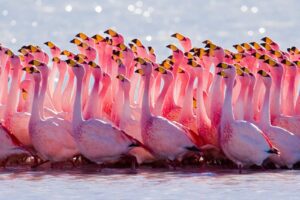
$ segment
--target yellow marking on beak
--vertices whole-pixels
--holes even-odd
[[[50,41],[43,43],[46,45],[51,49],[55,47],[54,43],[53,43]]]
[[[94,68],[100,68],[100,66],[98,66],[95,62],[91,61],[87,64],[91,67]]]
[[[201,66],[197,64],[194,60],[190,59],[189,58],[187,64],[193,67],[199,67]]]
[[[184,40],[185,37],[181,34],[180,33],[176,33],[170,36],[173,37],[174,37],[181,41]]]
[[[237,44],[232,46],[240,53],[244,53],[245,51],[241,45]]]
[[[193,59],[193,55],[189,52],[185,52],[184,55],[189,59]]]
[[[131,41],[139,47],[143,47],[143,46],[142,42],[138,39],[134,39]]]
[[[264,77],[270,77],[270,75],[266,72],[263,70],[259,70],[257,73]]]
[[[36,60],[32,60],[28,63],[35,66],[40,66],[42,63]]]
[[[81,32],[82,33],[79,33],[75,36],[81,38],[83,40],[87,40],[88,38],[89,37],[85,34]]]
[[[273,67],[279,66],[278,65],[278,63],[272,59],[268,59],[264,61],[266,63]]]
[[[216,67],[224,69],[232,68],[226,63],[219,63]]]
[[[32,66],[30,67],[23,67],[25,68],[21,69],[27,73],[31,73],[29,74],[35,73],[39,73],[41,72],[34,67]]]
[[[244,72],[239,68],[236,68],[236,73],[240,76],[244,76]]]
[[[52,61],[56,63],[59,63],[60,62],[60,58],[58,57],[53,57]]]
[[[149,53],[153,55],[155,53],[153,48],[150,46],[148,47]]]
[[[158,67],[154,70],[157,71],[162,74],[167,74],[167,72],[165,68],[161,66]]]
[[[95,42],[102,42],[106,39],[104,37],[98,34],[95,35],[91,37],[93,38]]]
[[[117,32],[111,29],[109,29],[104,32],[104,33],[108,34],[112,37],[114,37],[118,35]]]
[[[5,52],[5,54],[9,56],[10,57],[11,57],[15,54],[9,49],[8,48]]]
[[[260,45],[259,44],[255,42],[251,42],[250,44],[257,50],[261,50],[262,49]]]
[[[25,61],[25,56],[21,54],[20,53],[19,57],[21,61]]]
[[[120,50],[125,51],[127,50],[127,48],[125,44],[121,43],[117,45],[118,48],[119,46]]]
[[[246,49],[246,50],[250,50],[251,48],[251,46],[247,43],[243,43],[240,45]]]
[[[78,46],[82,43],[79,39],[75,38],[69,42],[73,43]]]
[[[143,69],[139,69],[135,70],[135,73],[137,73],[141,75],[144,75],[144,73]]]
[[[77,64],[74,60],[70,59],[66,60],[66,62],[69,66],[73,67]]]
[[[262,37],[262,41],[263,41],[268,44],[272,44],[273,42],[273,40],[272,39],[268,37],[264,37],[263,39]]]
[[[225,71],[221,71],[217,73],[217,75],[222,76],[224,78],[228,78],[227,73],[226,75]]]
[[[146,62],[143,58],[139,57],[138,57],[134,59],[136,61],[140,64],[142,65],[146,63]]]

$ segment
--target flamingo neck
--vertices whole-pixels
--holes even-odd
[[[204,104],[203,93],[203,81],[202,78],[204,77],[199,75],[198,78],[197,97],[197,106],[196,110],[197,122],[199,123],[203,122],[207,122],[210,121],[207,115],[206,109]],[[198,129],[200,127],[200,123],[199,125]]]
[[[89,88],[91,73],[91,71],[90,70],[86,70],[86,73],[83,79],[83,99],[82,101],[84,107],[86,105],[88,96]]]
[[[165,98],[169,88],[170,81],[166,81],[166,79],[164,79],[164,83],[161,93],[159,95],[155,104],[155,113],[158,113],[156,114],[161,115],[162,110],[163,102]]]
[[[170,86],[169,85],[169,89],[165,98],[164,105],[163,107],[170,106],[172,107],[176,105],[175,103],[174,96],[175,80],[176,82],[175,76]]]
[[[260,117],[260,123],[259,121],[260,126],[269,126],[271,125],[270,116],[270,87],[265,86],[266,90],[265,92],[263,104]]]
[[[270,110],[271,112],[271,119],[273,119],[278,116],[280,115],[281,101],[281,97],[280,99],[281,94],[281,90],[282,76],[276,74],[277,75],[273,76],[274,78],[274,82],[271,87],[271,100],[272,98]]]
[[[245,113],[245,120],[250,121],[250,122],[253,121],[254,112],[253,111],[254,108],[252,98],[253,100],[253,94],[254,84],[250,83],[250,84],[247,91],[247,95]]]
[[[125,118],[130,117],[130,112],[131,114],[130,110],[131,110],[130,106],[129,97],[129,90],[125,89],[124,92],[124,102],[123,113],[125,117],[124,119],[127,119]]]
[[[181,112],[181,119],[186,118],[193,117],[193,87],[195,78],[191,73],[188,79],[188,85],[186,87],[185,97],[184,100]]]
[[[14,69],[12,74],[12,78],[10,90],[8,96],[7,106],[6,111],[6,116],[10,115],[16,112],[17,106],[17,97],[19,77],[19,66],[13,66]]]
[[[40,80],[34,79],[34,92],[32,106],[30,119],[29,124],[31,125],[38,121],[40,121],[42,120],[40,114],[40,109],[39,111],[40,104],[39,106],[40,102],[39,96],[40,84]]]
[[[72,92],[74,80],[74,75],[71,73],[69,73],[69,79],[67,85],[67,86],[64,91],[63,94],[63,103],[62,107],[63,111],[68,112],[71,110],[71,104]]]
[[[228,82],[226,82],[226,90],[224,102],[222,110],[222,115],[221,119],[222,125],[225,122],[229,122],[234,121],[233,111],[232,104],[232,97],[234,81],[234,78],[230,77],[232,78],[229,78]]]
[[[48,71],[46,71],[46,72],[42,74],[42,85],[39,97],[39,112],[41,117],[43,118],[44,115],[43,114],[44,103],[45,97],[46,92],[48,84]]]
[[[141,112],[142,110],[141,123],[142,125],[146,123],[147,120],[151,117],[150,108],[149,95],[150,79],[151,76],[149,75],[145,75],[144,80],[144,91],[142,103],[142,107]]]
[[[7,100],[8,86],[8,77],[10,65],[9,62],[3,62],[6,63],[5,65],[3,73],[1,73],[1,77],[0,75],[2,81],[1,88],[1,92],[0,90],[1,96],[1,103],[2,105],[6,104]]]
[[[295,113],[295,109],[294,111],[295,105],[295,92],[294,94],[295,89],[295,85],[296,75],[292,73],[293,74],[287,74],[288,90],[285,102],[286,102],[286,107],[288,116],[289,115],[294,115]]]
[[[88,119],[89,118],[95,117],[95,111],[97,110],[94,106],[97,99],[97,95],[99,88],[100,81],[100,77],[99,76],[95,76],[94,78],[94,82],[92,90],[90,96],[88,100],[86,114],[87,114],[86,118]]]
[[[73,111],[72,122],[74,128],[77,128],[83,120],[82,115],[82,111],[81,107],[82,103],[81,97],[82,89],[82,77],[78,75],[76,75],[76,84],[75,99],[73,107]]]

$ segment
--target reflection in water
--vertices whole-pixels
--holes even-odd
[[[283,198],[294,199],[298,198],[300,186],[300,172],[295,170],[281,171],[274,170],[268,171],[244,171],[245,174],[239,175],[236,170],[225,170],[209,171],[201,169],[187,169],[175,171],[171,171],[152,169],[139,169],[137,174],[130,174],[127,169],[105,169],[101,172],[82,173],[82,170],[57,171],[25,171],[18,168],[13,170],[5,170],[0,173],[0,199],[6,197],[28,199],[34,198],[45,199],[65,199],[66,197],[74,199],[81,199],[85,197],[89,199],[156,199],[159,197],[165,199],[205,199],[209,198],[226,199],[238,198],[247,199],[259,198],[276,199]]]

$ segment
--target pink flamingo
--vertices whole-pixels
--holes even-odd
[[[32,74],[33,74],[34,82],[34,94],[32,110],[30,119],[29,123],[30,137],[32,144],[37,151],[40,157],[45,161],[56,162],[65,161],[70,159],[78,153],[75,143],[71,135],[70,129],[63,126],[52,119],[44,119],[40,112],[40,108],[44,102],[41,98],[41,92],[39,95],[40,88],[41,74],[36,68],[32,67],[28,68],[23,69]],[[46,90],[44,89],[43,94]]]
[[[73,61],[69,61],[71,67],[72,66],[73,71],[76,78],[76,90],[75,101],[73,107],[73,115],[72,119],[73,135],[79,149],[80,153],[90,160],[94,162],[99,164],[109,162],[114,162],[120,159],[121,156],[128,153],[134,146],[138,146],[138,142],[124,132],[114,127],[110,124],[106,122],[96,119],[83,120],[81,108],[82,108],[81,101],[82,84],[85,71],[82,65],[78,64]]]
[[[220,129],[220,144],[223,151],[227,157],[231,160],[238,166],[240,173],[243,166],[255,164],[261,166],[264,160],[268,158],[271,153],[275,153],[277,152],[271,145],[266,138],[263,132],[259,129],[253,124],[249,122],[241,120],[235,120],[233,115],[232,104],[232,96],[233,86],[236,74],[236,69],[232,65],[227,65],[226,68],[227,68],[226,72],[220,70],[217,74],[225,78],[226,89],[225,96],[224,104],[222,110],[221,122]],[[225,68],[224,63],[220,63],[218,67],[222,68],[222,64]]]
[[[299,136],[300,134],[300,118],[296,116],[290,116],[282,115],[280,110],[281,106],[281,100],[280,96],[281,94],[282,76],[283,68],[282,64],[276,62],[276,61],[268,59],[268,60],[264,61],[270,66],[270,72],[274,81],[274,82],[271,87],[271,99],[272,99],[270,108],[271,112],[271,122],[273,125],[281,127]]]
[[[19,80],[21,67],[20,58],[12,53],[12,52],[7,50],[6,52],[9,56],[9,58],[10,66],[13,67],[12,78],[10,90],[7,98],[11,100],[7,102],[6,107],[4,119],[4,126],[8,129],[10,133],[16,136],[21,143],[27,146],[31,146],[31,141],[30,141],[28,125],[29,125],[30,114],[25,112],[17,112],[17,104],[18,104],[17,100]]]
[[[193,47],[192,46],[190,38],[186,37],[179,33],[175,33],[170,36],[173,37],[174,37],[179,40],[179,42],[182,46],[183,47],[185,52],[191,51],[189,50]]]
[[[300,160],[300,149],[299,145],[300,139],[292,133],[282,128],[275,126],[271,125],[270,114],[270,90],[272,84],[272,80],[270,76],[263,70],[259,70],[258,73],[260,76],[259,78],[263,79],[263,82],[265,86],[266,90],[264,97],[264,101],[261,113],[260,121],[258,122],[258,126],[264,131],[272,143],[279,149],[280,153],[279,155],[274,155],[270,157],[272,161],[276,164],[277,167],[282,166],[287,166],[288,168],[292,168],[294,164]]]
[[[122,75],[117,75],[117,79],[119,79],[119,83],[120,89],[119,96],[122,92],[123,100],[122,106],[118,112],[119,117],[120,119],[118,127],[122,130],[131,135],[131,136],[139,141],[142,141],[141,130],[140,122],[138,118],[135,118],[132,112],[132,108],[129,103],[129,101],[130,81]],[[155,159],[152,154],[148,150],[143,147],[136,147],[130,151],[130,154],[135,156],[138,164],[146,163],[154,161]],[[121,96],[118,97],[121,98]]]
[[[149,92],[150,80],[152,68],[151,64],[142,59],[138,59],[138,61],[141,65],[141,69],[136,70],[136,72],[142,75],[144,82],[145,86],[143,98],[142,109],[142,113],[140,122],[141,124],[141,132],[144,144],[148,147],[155,156],[160,159],[166,159],[172,161],[177,160],[175,159],[181,160],[184,155],[189,151],[199,151],[199,150],[187,135],[189,134],[185,129],[166,119],[162,117],[153,116],[150,111]]]

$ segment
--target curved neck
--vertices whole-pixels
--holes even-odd
[[[73,111],[72,122],[74,128],[78,127],[83,120],[82,117],[82,106],[81,108],[82,102],[81,98],[82,86],[82,77],[77,75],[76,76],[76,82],[75,99],[73,107]]]
[[[10,65],[9,62],[3,62],[6,63],[5,66],[2,66],[2,70],[3,69],[0,77],[2,78],[0,79],[2,82],[0,87],[1,87],[0,93],[1,99],[1,104],[5,105],[7,101],[8,81],[8,77]]]
[[[253,120],[254,114],[253,108],[254,110],[253,102],[253,98],[254,84],[251,84],[250,82],[250,84],[247,91],[246,107],[245,110],[245,120],[252,122],[254,119]]]
[[[266,89],[264,97],[263,105],[260,117],[260,123],[259,121],[260,126],[269,126],[271,125],[270,118],[270,87],[265,86],[267,87],[265,87]]]
[[[210,121],[207,115],[206,109],[204,104],[203,93],[203,79],[202,81],[203,76],[198,75],[198,79],[197,96],[197,106],[196,111],[197,121],[200,127],[200,123],[205,121],[206,122]]]
[[[19,66],[10,66],[14,68],[12,75],[12,79],[10,89],[8,96],[8,98],[6,110],[6,116],[10,115],[11,114],[16,112],[17,107],[17,103],[18,97],[17,99],[18,92],[18,88],[19,70]]]
[[[270,103],[271,119],[272,119],[280,115],[281,101],[281,97],[280,99],[281,93],[281,88],[282,76],[276,74],[273,76],[272,77],[274,81],[271,87],[271,97],[272,101]]]
[[[170,85],[165,98],[164,100],[163,107],[170,106],[175,106],[176,104],[175,105],[174,95],[175,83],[176,81],[175,76],[171,84],[172,85]]]
[[[158,97],[156,102],[155,105],[154,109],[156,114],[161,115],[163,102],[167,94],[170,82],[171,81],[167,81],[165,78],[164,80],[164,84],[161,92]]]
[[[143,124],[151,117],[150,108],[149,95],[150,79],[151,75],[145,75],[144,78],[144,91],[142,103],[142,108],[141,112],[142,110],[141,123]]]
[[[225,81],[226,83],[226,90],[224,102],[222,110],[222,115],[221,119],[222,123],[229,121],[233,121],[234,120],[232,104],[232,95],[234,82],[234,78],[227,78],[230,80]]]
[[[32,124],[36,122],[41,120],[40,111],[39,109],[40,105],[39,96],[40,84],[40,80],[38,80],[34,79],[34,94],[33,98],[32,107],[31,113],[30,120],[29,124]]]
[[[40,116],[43,118],[44,117],[43,112],[44,104],[45,96],[48,84],[48,71],[47,71],[43,74],[42,75],[42,85],[39,97],[39,108]]]
[[[71,108],[71,103],[72,93],[74,81],[74,77],[73,73],[69,73],[69,79],[66,87],[63,93],[62,102],[63,100],[62,108],[64,112],[69,112]]]
[[[185,92],[185,96],[181,112],[181,116],[180,117],[181,119],[187,117],[192,117],[193,115],[193,87],[195,78],[191,73],[188,80],[188,85],[186,87]]]
[[[295,114],[295,92],[294,94],[295,88],[296,83],[295,85],[296,74],[287,74],[288,90],[286,97],[285,104],[287,110],[287,114],[292,116],[293,115]]]
[[[88,99],[88,101],[86,107],[86,119],[95,117],[96,111],[97,109],[95,107],[95,103],[97,100],[97,96],[99,88],[100,81],[100,77],[99,76],[95,76],[94,78],[94,82],[92,90]]]

